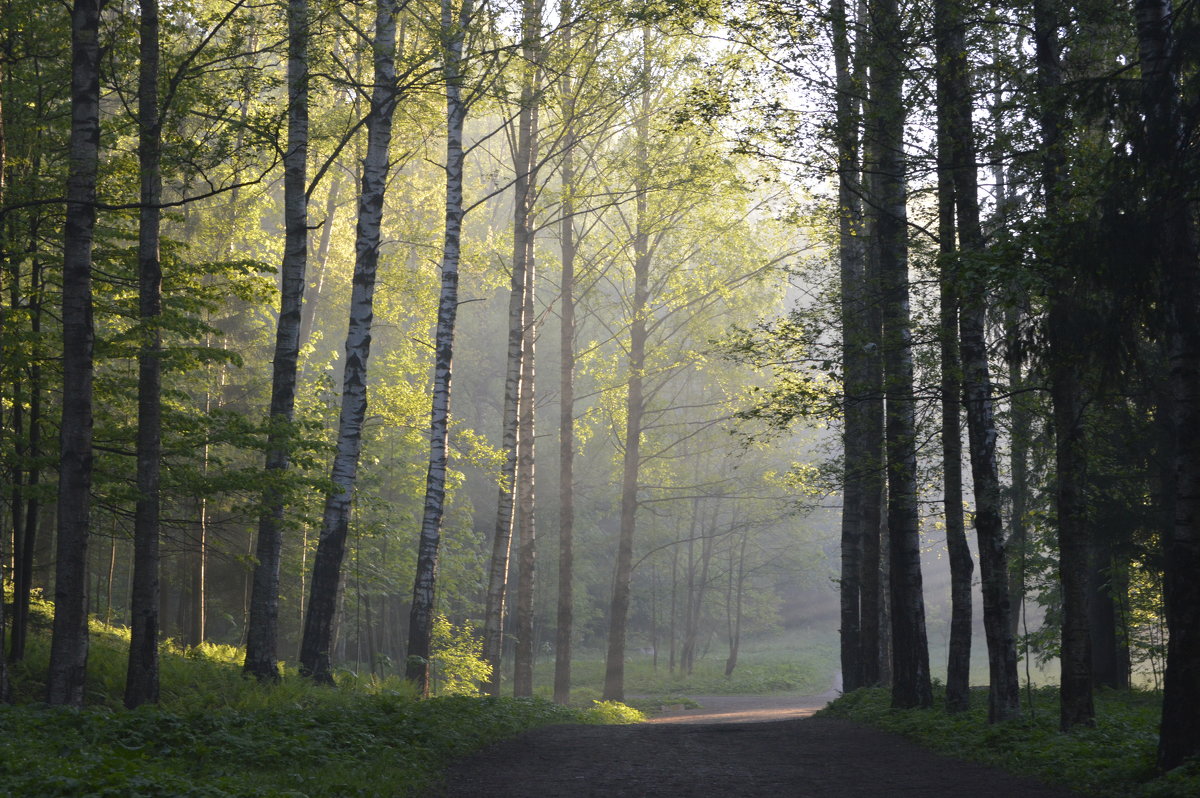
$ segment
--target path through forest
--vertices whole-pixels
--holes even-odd
[[[645,723],[629,726],[549,726],[491,746],[452,768],[444,798],[580,798],[584,796],[673,798],[725,796],[741,798],[783,798],[879,796],[1002,798],[1067,798],[1075,794],[990,768],[933,754],[900,737],[841,720],[810,717],[829,697],[783,698],[752,696],[700,697],[701,709],[670,711]]]

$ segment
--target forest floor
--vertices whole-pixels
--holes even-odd
[[[1076,794],[995,769],[934,754],[901,737],[844,720],[810,716],[830,699],[830,695],[809,697],[737,696],[696,697],[702,708],[670,710],[644,723],[630,726],[554,726],[541,728],[486,748],[451,767],[443,798],[499,798],[615,796],[674,798],[721,795],[748,798],[801,798],[807,796],[971,796],[975,798],[1065,798]]]

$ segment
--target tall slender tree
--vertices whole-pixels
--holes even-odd
[[[366,417],[368,374],[375,284],[379,255],[384,201],[387,184],[393,118],[397,97],[395,62],[397,0],[377,0],[372,48],[374,63],[370,115],[367,124],[367,153],[364,159],[356,235],[356,252],[345,353],[336,453],[331,471],[332,488],[326,496],[321,529],[314,560],[309,603],[305,618],[300,657],[300,673],[322,683],[332,683],[332,632],[342,566],[349,529],[351,502],[358,469],[363,421]]]
[[[278,638],[280,575],[285,500],[278,478],[289,468],[294,414],[308,240],[307,161],[309,130],[309,8],[307,0],[289,0],[287,9],[288,29],[288,137],[284,160],[284,197],[285,241],[281,275],[280,310],[277,321],[267,448],[266,469],[270,477],[262,498],[246,643],[245,670],[260,680],[278,681]]]
[[[541,25],[541,0],[523,0],[521,27],[521,85],[514,156],[514,183],[513,252],[508,313],[508,340],[501,445],[505,457],[501,469],[485,610],[483,654],[492,669],[488,692],[498,696],[501,682],[501,668],[513,529],[518,473],[519,408],[522,390],[526,387],[521,379],[525,329],[531,321],[525,301],[525,287],[528,279],[529,240],[533,231],[532,214],[535,185],[531,175],[535,162],[535,103],[539,102],[535,89]]]
[[[94,330],[91,274],[96,211],[96,192],[100,144],[99,37],[101,0],[74,0],[72,11],[71,123],[64,234],[64,266],[62,282],[63,369],[55,588],[55,607],[46,698],[48,704],[82,706],[88,649],[87,606],[87,552],[93,461],[93,370]]]
[[[133,585],[131,603],[131,639],[124,702],[129,709],[145,703],[157,703],[159,692],[158,638],[159,626],[159,591],[160,489],[162,421],[161,338],[158,325],[162,310],[162,270],[159,256],[161,180],[161,123],[158,92],[159,54],[159,0],[140,0],[140,60],[138,103],[140,195],[138,256],[139,310],[142,340],[138,358],[137,502],[135,511]]]
[[[1153,228],[1154,256],[1162,276],[1169,389],[1167,413],[1173,434],[1174,517],[1164,547],[1164,594],[1169,634],[1158,761],[1163,770],[1173,768],[1200,752],[1200,719],[1194,709],[1200,701],[1200,431],[1200,244],[1191,196],[1197,159],[1195,145],[1185,137],[1185,115],[1182,109],[1174,8],[1170,0],[1139,0],[1135,6],[1141,73],[1144,138],[1142,157],[1147,181],[1147,216]]]
[[[886,406],[885,427],[888,483],[887,522],[889,541],[892,651],[894,676],[891,700],[896,707],[931,706],[932,700],[921,569],[916,468],[916,426],[908,270],[906,165],[904,152],[905,106],[902,95],[906,44],[895,0],[878,0],[870,6],[875,31],[872,38],[868,134],[877,137],[877,161],[867,166],[877,172],[877,193],[873,196],[883,331],[883,359]]]
[[[993,411],[991,376],[985,334],[988,288],[981,269],[969,261],[983,254],[985,242],[980,218],[972,98],[965,40],[966,11],[958,0],[940,0],[934,10],[938,21],[939,113],[944,115],[947,130],[944,139],[953,194],[962,291],[962,308],[959,320],[964,395],[975,503],[974,523],[979,545],[985,631],[989,658],[989,719],[994,722],[1015,718],[1020,708],[1015,641],[1009,622],[1008,570],[1001,505],[1002,498],[996,456],[997,431]]]
[[[562,190],[560,233],[561,270],[560,287],[559,481],[558,580],[556,615],[554,702],[568,704],[570,697],[574,602],[573,580],[574,558],[574,542],[575,378],[575,296],[577,243],[575,234],[576,186],[575,151],[577,144],[575,113],[577,82],[572,67],[574,0],[561,0],[559,17],[565,21],[561,42],[565,62],[559,88],[564,122],[560,175]]]
[[[1060,724],[1063,730],[1094,723],[1094,707],[1092,695],[1090,639],[1088,633],[1086,603],[1087,510],[1083,493],[1086,463],[1083,447],[1083,401],[1079,373],[1081,354],[1077,349],[1077,319],[1076,286],[1062,252],[1052,244],[1048,253],[1049,280],[1047,326],[1050,360],[1050,389],[1055,437],[1056,494],[1059,534],[1059,568],[1062,587],[1061,678]],[[1064,171],[1061,55],[1058,34],[1060,14],[1056,0],[1034,0],[1034,33],[1039,93],[1039,119],[1042,152],[1041,177],[1046,218],[1053,225],[1064,212]]]
[[[865,302],[865,255],[861,228],[860,143],[860,87],[855,85],[846,0],[833,0],[830,8],[836,81],[839,251],[841,297],[842,353],[845,378],[843,390],[844,448],[840,591],[841,611],[841,665],[844,690],[850,691],[865,685],[863,659],[870,655],[863,648],[861,599],[863,568],[864,480],[872,465],[866,458],[867,347],[869,343]]]
[[[422,694],[428,695],[432,632],[436,594],[438,552],[445,501],[454,334],[458,303],[458,285],[463,215],[464,126],[469,106],[463,95],[463,55],[466,31],[470,28],[474,12],[471,0],[462,3],[456,20],[453,0],[441,0],[441,29],[443,53],[443,73],[446,89],[446,182],[440,295],[435,340],[436,353],[431,416],[430,456],[410,619],[406,678],[417,685]]]
[[[633,564],[633,548],[637,521],[639,472],[641,464],[641,442],[645,410],[644,379],[647,338],[647,312],[650,296],[649,284],[652,259],[650,236],[648,168],[650,139],[650,83],[649,32],[643,29],[641,45],[640,100],[634,123],[636,172],[634,182],[635,215],[633,237],[633,294],[629,312],[630,323],[626,363],[627,376],[626,415],[623,439],[620,522],[610,610],[603,699],[620,701],[624,699],[624,666]]]

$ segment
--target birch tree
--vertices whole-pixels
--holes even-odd
[[[428,695],[432,632],[435,606],[437,566],[442,522],[444,517],[454,336],[458,304],[458,285],[463,215],[464,126],[469,107],[468,99],[463,97],[463,55],[466,32],[470,29],[474,12],[472,0],[464,1],[456,18],[453,0],[441,0],[441,25],[446,103],[445,227],[442,251],[441,284],[435,340],[436,353],[431,416],[430,455],[410,618],[406,678],[415,683],[422,694]]]
[[[392,124],[397,96],[395,63],[397,0],[377,0],[372,48],[374,64],[370,116],[367,123],[367,152],[363,164],[361,192],[359,196],[355,262],[346,345],[336,451],[331,472],[332,489],[326,497],[318,546],[314,557],[312,581],[300,653],[300,673],[322,683],[332,683],[332,664],[330,656],[335,608],[350,519],[351,501],[359,462],[362,429],[367,407],[367,388],[375,282],[379,256],[383,208],[388,175]]]
[[[308,240],[307,163],[309,129],[309,9],[307,0],[289,0],[287,9],[288,27],[288,134],[284,162],[285,245],[281,273],[280,311],[277,319],[266,462],[268,481],[262,499],[246,644],[244,670],[261,681],[278,681],[278,639],[280,575],[284,510],[284,498],[278,478],[289,468],[295,402]]]
[[[508,341],[502,422],[501,448],[505,458],[501,469],[484,619],[484,657],[492,668],[488,692],[498,696],[501,682],[501,662],[515,504],[518,457],[519,406],[524,385],[521,380],[525,329],[530,323],[525,298],[532,231],[532,214],[535,191],[531,172],[536,161],[534,144],[537,134],[535,116],[535,83],[538,64],[542,0],[524,0],[521,22],[521,89],[514,160],[514,202],[512,264],[508,317]]]

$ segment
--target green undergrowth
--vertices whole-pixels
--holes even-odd
[[[1095,796],[1138,796],[1142,798],[1180,798],[1200,795],[1200,761],[1160,776],[1154,768],[1161,695],[1142,691],[1101,691],[1096,694],[1097,725],[1064,734],[1058,731],[1058,688],[1045,686],[1034,691],[1032,713],[1025,693],[1023,718],[1004,724],[989,725],[986,718],[986,692],[974,690],[970,712],[950,715],[940,708],[923,710],[897,710],[890,707],[890,692],[884,689],[862,689],[843,696],[818,713],[822,716],[844,718],[907,736],[935,751],[992,765]],[[935,707],[944,705],[944,691],[935,688]]]
[[[453,761],[489,743],[538,726],[559,723],[630,723],[644,718],[636,709],[612,702],[590,702],[586,708],[563,708],[544,700],[447,696],[421,702],[406,681],[339,675],[337,688],[317,687],[287,668],[280,684],[266,687],[241,675],[242,650],[227,646],[205,646],[184,650],[168,642],[161,650],[161,705],[130,711],[121,708],[128,643],[128,630],[93,623],[85,710],[52,708],[40,703],[48,658],[48,637],[39,631],[30,637],[27,658],[12,669],[16,706],[0,706],[0,798],[71,796],[138,798],[149,796],[288,796],[403,796],[428,794]],[[38,607],[35,629],[45,620],[44,607]]]

